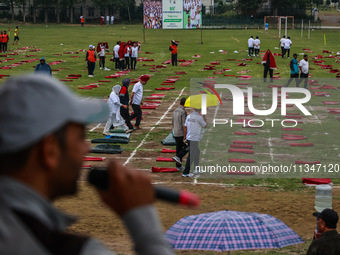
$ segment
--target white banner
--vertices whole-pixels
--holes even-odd
[[[163,29],[183,29],[183,0],[163,0],[162,3],[162,16]]]

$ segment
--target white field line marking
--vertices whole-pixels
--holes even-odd
[[[317,116],[318,115],[314,115],[315,119],[317,120],[318,124],[321,124],[321,122]],[[310,111],[314,111],[313,107],[311,106],[308,107],[312,110]]]
[[[90,130],[90,132],[92,132],[98,128],[100,127],[101,123],[98,124],[98,125]]]
[[[274,162],[274,159],[272,151],[272,146],[271,142],[272,138],[270,136],[268,140],[269,152],[272,162]]]
[[[203,155],[205,155],[206,151],[206,149],[208,146],[210,139],[207,139],[207,142],[203,151],[202,152]],[[220,104],[218,104],[215,110],[214,116],[213,119],[213,121],[216,117]],[[211,124],[211,127],[207,130],[209,134],[210,131],[211,133],[211,131],[213,127]],[[222,96],[222,91],[219,96],[220,96],[221,99]],[[204,160],[204,158],[201,159]]]
[[[151,128],[147,134],[146,134],[144,138],[140,143],[134,150],[131,154],[129,158],[127,159],[123,165],[125,165],[129,163],[130,161],[135,155],[138,149],[143,145],[150,134],[155,128],[156,127],[151,127]],[[175,104],[177,101],[181,96],[186,87],[184,87],[181,91],[177,98],[176,98],[172,104],[158,121],[155,125],[158,125],[165,117]]]

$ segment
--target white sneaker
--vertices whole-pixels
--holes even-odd
[[[104,69],[105,71],[109,71],[112,70],[105,67]]]
[[[183,165],[182,164],[182,163],[179,157],[175,156],[172,158],[176,163]]]
[[[182,177],[193,177],[193,174],[191,173],[187,174],[182,174]]]
[[[99,68],[102,69],[102,67]]]
[[[182,171],[186,168],[183,166],[179,167],[177,167],[175,168],[179,171]]]
[[[88,77],[94,77],[94,75],[88,75]]]

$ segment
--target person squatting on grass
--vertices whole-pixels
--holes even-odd
[[[40,60],[40,63],[36,65],[34,73],[38,73],[45,74],[51,76],[52,76],[52,71],[49,64],[47,64],[44,57],[43,56]]]
[[[199,167],[200,152],[199,147],[199,143],[203,135],[202,128],[206,128],[207,122],[205,116],[200,115],[199,112],[201,110],[193,108],[192,113],[188,115],[185,122],[184,131],[184,140],[188,140],[187,141],[189,148],[189,154],[187,158],[185,168],[183,172],[182,177],[191,177],[190,170],[192,163],[194,163],[195,172],[197,167]]]
[[[186,100],[186,98],[182,98],[180,101],[180,105],[174,110],[172,119],[173,133],[175,139],[176,145],[176,156],[172,158],[176,163],[177,170],[182,171],[185,169],[182,165],[182,161],[183,157],[187,154],[188,150],[188,146],[185,144],[184,139],[184,127],[187,115],[187,114],[184,107]]]
[[[141,108],[143,95],[143,86],[147,84],[147,83],[150,78],[148,75],[144,75],[140,77],[140,81],[135,84],[132,90],[130,104],[132,107],[134,112],[130,116],[130,120],[132,120],[135,118],[136,118],[135,127],[135,129],[140,129],[140,124],[142,116],[142,112]]]
[[[95,52],[94,47],[93,45],[89,45],[89,49],[86,54],[86,59],[85,59],[87,63],[88,73],[88,77],[94,77],[94,72],[95,66],[96,56]]]
[[[110,135],[109,131],[112,124],[114,128],[116,127],[120,127],[125,131],[128,133],[128,128],[125,124],[125,120],[122,117],[120,113],[120,109],[121,107],[126,109],[128,105],[122,105],[120,101],[119,94],[121,90],[121,86],[117,85],[113,86],[112,91],[109,97],[108,103],[110,111],[103,133],[105,135]]]
[[[1,225],[0,232],[0,254],[23,255],[29,254],[40,255],[50,254],[113,255],[112,251],[95,238],[78,234],[73,231],[67,231],[68,227],[75,222],[76,218],[65,214],[53,206],[53,202],[59,198],[76,194],[78,181],[84,156],[90,151],[85,139],[86,133],[86,124],[103,121],[107,118],[108,110],[107,104],[99,100],[85,100],[78,97],[65,86],[59,82],[47,76],[35,75],[27,75],[8,79],[0,89],[0,218]],[[122,219],[131,236],[136,254],[143,255],[169,255],[174,254],[163,236],[158,217],[154,206],[155,192],[149,177],[140,171],[131,171],[113,159],[108,166],[109,186],[107,191],[98,190],[98,195],[105,204]]]

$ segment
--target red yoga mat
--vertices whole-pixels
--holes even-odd
[[[228,153],[231,152],[236,152],[248,154],[254,154],[254,150],[246,149],[228,149]]]
[[[253,159],[229,159],[229,162],[240,163],[255,163],[255,160]]]
[[[157,107],[158,106],[148,105],[143,105],[139,108],[144,109],[156,109]]]
[[[155,160],[158,162],[173,162],[175,161],[171,158],[167,158],[159,157]]]
[[[287,140],[304,140],[308,138],[306,137],[292,137],[288,136],[290,137],[282,137],[282,139]]]
[[[162,149],[161,153],[176,153],[176,150],[168,149]]]
[[[313,143],[290,143],[290,146],[293,147],[306,147],[313,146]]]
[[[296,164],[320,164],[320,161],[309,162],[307,161],[296,160],[295,163]]]
[[[283,131],[301,131],[304,129],[300,128],[282,128]]]
[[[327,105],[337,105],[340,103],[337,101],[323,101],[322,104]]]
[[[159,167],[152,167],[152,172],[155,172],[153,173],[158,172],[177,172],[179,171],[175,168],[171,168]]]
[[[332,183],[332,180],[329,178],[302,178],[302,182],[307,185],[313,185],[328,184]]]
[[[83,156],[83,161],[103,161],[107,158],[105,157],[99,157],[85,156],[84,158]]]

